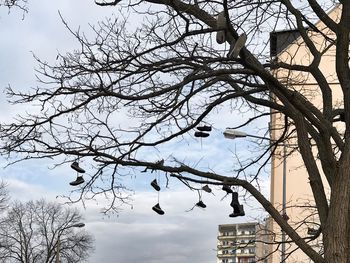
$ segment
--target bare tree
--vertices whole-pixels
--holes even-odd
[[[0,0],[0,7],[3,6],[7,7],[10,11],[11,8],[18,8],[24,11],[25,12],[27,12],[27,0]]]
[[[119,179],[124,167],[137,168],[162,171],[189,184],[233,185],[242,187],[254,196],[294,243],[315,262],[350,263],[350,178],[348,174],[350,163],[350,92],[349,45],[350,1],[292,1],[288,0],[272,1],[226,1],[159,0],[137,1],[125,1],[97,2],[102,6],[116,5],[123,16],[103,21],[93,28],[97,38],[88,39],[78,32],[71,30],[81,44],[81,48],[65,55],[59,54],[57,65],[51,65],[39,59],[39,79],[44,86],[25,92],[7,89],[13,103],[40,104],[42,112],[20,116],[13,124],[1,125],[2,154],[18,154],[21,159],[65,156],[64,163],[85,159],[95,164],[95,171],[89,181],[81,187],[81,198],[104,194],[113,197],[109,208],[115,208],[119,202],[127,202],[127,186],[123,186]],[[223,109],[222,105],[230,105],[232,113],[248,106],[256,115],[240,126],[252,123],[270,114],[282,114],[285,118],[276,142],[263,146],[262,154],[234,174],[225,175],[210,171],[197,169],[184,162],[172,159],[157,160],[146,154],[149,150],[182,137],[207,120],[211,113]],[[292,228],[276,208],[260,193],[257,181],[262,170],[279,144],[292,139],[298,144],[292,149],[301,154],[310,181],[318,215],[323,242],[322,252],[314,248]],[[289,29],[298,33],[304,47],[308,52],[308,62],[303,64],[296,63],[293,59],[282,61],[271,59],[267,51],[268,33],[278,29]],[[338,106],[333,100],[334,90],[327,74],[321,67],[321,61],[330,49],[334,49],[335,79],[339,84],[342,101]],[[341,14],[335,20],[327,12],[328,8],[338,6]],[[249,178],[245,177],[244,170],[257,164],[256,174]],[[132,123],[121,123],[116,120],[121,113],[132,118]],[[302,86],[308,76],[314,80],[315,90]],[[325,175],[331,194],[327,196],[321,174]],[[337,115],[344,124],[341,130],[334,124]],[[320,106],[315,104],[314,100],[316,92],[322,101]],[[322,29],[313,25],[318,19],[322,22]],[[127,25],[132,21],[134,28],[129,32]],[[280,69],[287,73],[281,75],[273,73]],[[241,45],[239,49],[235,45],[236,40]],[[137,17],[143,17],[142,22],[138,22]]]
[[[93,241],[92,236],[84,231],[72,231],[74,227],[82,227],[82,217],[76,209],[66,208],[56,203],[40,200],[38,201],[30,201],[26,203],[17,202],[13,203],[7,212],[6,216],[1,220],[0,239],[0,262],[20,262],[24,263],[35,262],[57,262],[58,256],[61,262],[73,263],[76,262],[84,262],[89,256],[93,249]]]
[[[7,207],[8,205],[9,197],[8,192],[6,186],[7,188],[7,186],[6,182],[2,181],[0,183],[0,213],[4,211]]]

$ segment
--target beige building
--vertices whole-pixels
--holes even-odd
[[[314,203],[307,173],[303,165],[303,162],[296,146],[296,136],[291,127],[287,132],[291,136],[284,146],[280,145],[272,159],[271,176],[271,195],[270,199],[272,203],[278,210],[287,215],[288,221],[297,231],[301,237],[306,237],[311,235],[314,231],[318,229],[318,218],[314,214],[315,210],[311,207]],[[312,56],[304,44],[302,39],[299,35],[298,31],[271,32],[271,53],[272,61],[278,61],[290,64],[309,65],[312,59]],[[292,90],[300,91],[305,96],[318,108],[322,108],[322,102],[316,81],[308,74],[297,71],[293,71],[275,68],[273,72],[278,79],[283,82]],[[338,82],[335,72],[335,48],[324,41],[317,32],[309,31],[310,37],[320,50],[327,50],[322,57],[320,69],[326,77],[332,88],[334,103],[337,107],[341,108],[342,104],[341,96],[337,96],[339,89]],[[283,251],[283,246],[270,246],[270,251],[278,251],[269,262],[276,263],[281,262],[281,254],[283,253],[286,259],[285,262],[298,262],[302,263],[309,262],[308,257],[294,246],[286,243]],[[284,128],[285,119],[282,114],[272,114],[270,126],[272,140],[276,140],[280,138]],[[269,226],[275,234],[274,239],[279,242],[284,238],[278,225],[271,221]],[[314,25],[328,36],[332,38],[332,34],[323,23],[319,22]],[[336,21],[340,14],[340,7],[338,6],[332,10],[329,14],[332,19]],[[317,240],[313,242],[316,247],[318,241]],[[341,130],[341,122],[337,128]],[[315,158],[317,158],[317,152],[315,152]]]
[[[268,252],[268,248],[265,243],[266,235],[265,229],[258,223],[253,222],[251,223],[231,224],[227,224],[219,225],[218,229],[217,254],[217,263],[242,263],[265,262],[269,262],[265,258]]]

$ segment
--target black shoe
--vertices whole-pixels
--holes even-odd
[[[319,231],[316,229],[309,227],[308,226],[307,234],[313,236],[317,235]]]
[[[238,194],[237,192],[233,192],[232,195],[232,200],[230,204],[231,207],[234,208],[239,206],[240,205],[239,202],[238,198]]]
[[[79,167],[79,166],[78,162],[74,162],[71,164],[71,168],[78,172],[79,173],[85,173],[85,170],[83,168]]]
[[[245,214],[244,210],[243,205],[239,205],[236,209],[234,209],[233,213],[228,216],[231,217],[245,216]]]
[[[196,202],[196,206],[203,208],[206,208],[206,205],[200,200],[197,204]]]
[[[200,131],[204,132],[208,132],[212,131],[212,127],[210,126],[205,125],[203,126],[199,126],[196,128]]]
[[[160,215],[164,215],[165,212],[161,209],[159,203],[156,204],[156,205],[152,207],[152,210],[156,212],[156,213]]]
[[[195,137],[200,137],[204,138],[209,136],[209,133],[202,132],[200,131],[196,131],[194,134]]]
[[[71,182],[70,181],[70,185],[75,186],[79,185],[85,182],[85,181],[82,176],[78,176],[76,180]]]
[[[206,185],[202,187],[202,191],[203,190],[208,193],[211,193],[212,191],[212,189],[207,185]]]
[[[158,184],[156,179],[155,179],[151,182],[151,186],[157,191],[160,191],[160,186]]]
[[[223,185],[222,190],[223,190],[228,194],[234,193],[233,192],[230,186],[227,185]]]
[[[281,215],[285,221],[288,221],[289,219],[289,217],[285,212],[281,214]]]

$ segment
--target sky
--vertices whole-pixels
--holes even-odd
[[[191,210],[198,199],[197,193],[191,191],[172,178],[169,188],[165,188],[164,180],[159,182],[162,188],[159,198],[161,206],[166,215],[160,216],[152,211],[151,207],[158,202],[158,194],[148,185],[154,175],[138,175],[126,178],[135,190],[132,206],[126,207],[117,215],[104,215],[99,212],[105,201],[101,198],[94,202],[87,203],[86,208],[79,206],[85,218],[85,229],[95,237],[95,250],[89,259],[89,263],[100,262],[108,263],[123,262],[133,262],[154,263],[159,262],[176,263],[209,263],[216,261],[217,230],[219,224],[244,222],[262,220],[264,214],[253,199],[247,198],[245,206],[247,216],[233,219],[228,217],[231,211],[229,198],[224,198],[224,193],[218,188],[211,194],[203,193],[202,199],[208,207],[204,209],[196,207]],[[63,53],[71,50],[78,45],[62,23],[58,13],[58,10],[73,29],[89,30],[89,25],[113,14],[114,7],[104,8],[98,7],[90,0],[70,0],[51,1],[29,0],[29,12],[24,15],[21,11],[13,10],[9,13],[7,9],[0,7],[0,87],[2,91],[8,84],[17,89],[26,89],[37,86],[35,75],[36,64],[32,54],[52,63],[58,52]],[[54,167],[54,162],[50,160],[32,160],[0,169],[0,177],[7,181],[12,199],[27,200],[43,198],[50,200],[59,200],[55,197],[67,194],[72,190],[68,183],[76,178],[69,167]],[[218,122],[209,139],[201,141],[191,138],[180,146],[175,143],[167,145],[163,150],[175,155],[187,152],[187,158],[201,159],[200,165],[209,169],[215,168],[227,173],[233,170],[232,161],[235,152],[248,156],[250,148],[255,146],[249,141],[244,142],[226,141],[221,134],[232,117],[229,112],[225,115],[219,115],[223,122]],[[10,120],[22,108],[7,104],[4,94],[0,98],[0,114],[1,122]],[[267,177],[262,183],[262,188],[267,197],[269,182]],[[2,167],[6,167],[6,161],[1,159]],[[235,116],[238,122],[243,116]]]

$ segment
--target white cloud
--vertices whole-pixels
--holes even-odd
[[[149,213],[142,216],[137,215],[120,215],[125,219],[131,218],[131,223],[119,223],[120,218],[116,218],[114,223],[94,222],[87,225],[87,229],[94,233],[96,241],[96,252],[91,258],[90,262],[112,262],[116,259],[121,262],[188,262],[188,259],[192,258],[191,262],[210,262],[215,259],[215,255],[210,248],[215,248],[216,244],[216,225],[210,223],[189,225],[176,221],[182,217],[175,218],[167,212],[165,216],[159,216],[149,209]],[[132,217],[138,216],[139,220],[135,222]],[[205,218],[198,219],[199,220],[205,220]],[[146,223],[142,222],[144,219]]]
[[[46,198],[51,200],[55,199],[53,193],[47,192],[45,188],[44,187],[33,184],[29,184],[23,181],[23,180],[12,179],[8,179],[5,181],[8,185],[8,191],[9,189],[11,199],[20,200],[20,201],[37,200],[42,198]]]
[[[202,193],[202,200],[207,206],[206,210],[198,207],[193,207],[198,200],[198,194],[184,187],[177,186],[175,191],[170,184],[171,189],[166,189],[162,183],[159,198],[160,205],[166,214],[162,216],[158,215],[150,208],[158,202],[158,194],[149,185],[150,191],[137,191],[134,197],[133,208],[127,207],[118,215],[103,216],[99,210],[108,202],[100,196],[97,200],[86,203],[86,210],[82,209],[81,204],[74,205],[80,209],[84,216],[86,225],[85,229],[94,235],[96,249],[88,262],[100,262],[136,262],[151,263],[155,262],[180,263],[184,262],[205,263],[214,262],[216,255],[216,244],[217,228],[219,224],[251,221],[260,216],[261,212],[256,212],[256,205],[252,205],[251,200],[249,205],[245,205],[246,217],[234,218],[227,217],[232,212],[229,196],[221,201],[225,194],[219,187],[212,187],[214,194]],[[48,189],[37,184],[26,183],[22,178],[21,180],[13,179],[8,179],[10,192],[12,196],[23,201],[42,198],[50,200],[63,201],[55,198],[59,190]],[[192,208],[193,210],[186,212]]]
[[[218,224],[238,222],[244,222],[257,216],[252,209],[246,210],[248,217],[234,218],[227,217],[232,211],[229,198],[219,201],[224,195],[223,191],[216,190],[215,195],[207,194],[202,197],[207,206],[206,210],[196,207],[191,211],[186,213],[198,200],[197,194],[183,188],[183,191],[160,192],[160,204],[165,213],[162,217],[158,215],[150,209],[157,201],[157,194],[150,192],[138,192],[135,197],[134,208],[123,211],[119,216],[114,216],[103,218],[96,216],[97,206],[88,206],[86,213],[86,229],[95,234],[96,244],[96,253],[91,257],[90,262],[126,262],[142,262],[146,263],[161,262],[184,262],[205,263],[214,262],[216,257],[216,240]]]

